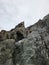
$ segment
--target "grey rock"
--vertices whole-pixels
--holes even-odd
[[[49,36],[48,36],[48,39],[47,36],[45,36],[43,35],[43,36],[41,36],[41,34],[40,35],[38,31],[33,31],[31,34],[28,35],[28,37],[26,39],[24,39],[15,43],[16,48],[18,46],[18,49],[21,51],[19,53],[15,53],[16,56],[15,56],[15,62],[16,62],[16,65],[19,64],[19,65],[33,65],[34,64],[34,65],[49,65],[49,44],[48,44],[49,43]],[[18,61],[16,59],[19,59]],[[16,51],[15,52],[18,50],[16,49]],[[42,37],[43,37],[43,40]],[[19,57],[19,56],[21,56]],[[44,34],[45,34],[45,33]],[[17,54],[17,55],[16,55]],[[17,61],[17,62],[16,61]]]
[[[14,54],[16,55],[15,58],[15,65],[18,65],[16,64],[21,65],[49,65],[49,33],[47,32],[48,30],[48,25],[49,21],[48,18],[45,22],[45,20],[41,20],[43,21],[39,20],[39,22],[38,22],[33,26],[32,26],[29,28],[27,29],[30,30],[31,29],[33,31],[26,36],[28,37],[15,43],[16,48],[17,48],[15,51],[16,52],[17,50],[18,49],[21,50],[19,51],[21,52],[17,53]],[[18,46],[18,48],[16,47]],[[18,62],[17,60],[18,58]],[[47,21],[48,20],[48,23]]]
[[[49,65],[49,15],[46,16],[42,19],[44,20],[39,20],[38,22],[33,25],[32,25],[29,27],[25,28],[24,26],[24,22],[23,22],[19,24],[13,29],[7,32],[8,31],[4,31],[0,32],[1,33],[0,36],[0,65]],[[3,37],[4,36],[6,37]]]
[[[14,45],[15,41],[12,39],[7,39],[1,42],[0,43],[0,65],[11,65],[12,61],[12,54],[14,51],[15,46]]]

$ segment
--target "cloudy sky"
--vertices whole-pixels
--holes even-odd
[[[12,28],[13,28],[19,23],[23,21],[25,22],[25,25],[26,27],[35,23],[40,19],[42,19],[45,15],[49,14],[49,0],[0,0],[0,29],[4,29],[9,30]]]

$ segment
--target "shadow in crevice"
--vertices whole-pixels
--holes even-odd
[[[12,57],[13,65],[17,65],[15,64],[19,62],[20,63],[21,63],[20,58],[21,60],[21,55],[22,51],[21,53],[22,49],[21,48],[23,47],[16,45],[14,49],[14,51],[12,55]],[[17,38],[16,42],[18,42],[18,41],[23,39],[24,37],[22,33],[18,31],[16,32]]]
[[[24,37],[22,33],[18,31],[17,31],[16,35],[17,33],[17,41],[22,40]]]

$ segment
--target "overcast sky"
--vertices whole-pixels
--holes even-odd
[[[0,0],[0,29],[4,29],[9,30],[12,28],[13,28],[19,23],[23,21],[25,22],[25,25],[26,27],[33,24],[38,21],[38,20],[43,18],[45,15],[49,14],[49,0]]]

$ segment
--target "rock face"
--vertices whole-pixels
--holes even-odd
[[[0,65],[49,65],[49,15],[46,16],[42,19],[44,20],[40,20],[35,24],[29,27],[25,28],[24,26],[24,22],[23,22],[19,24],[13,29],[9,31],[4,31],[3,29],[0,33]]]
[[[7,39],[5,40],[0,42],[0,65],[12,65],[13,64],[12,59],[12,54],[14,51],[15,46],[14,45],[15,41],[12,39]]]
[[[7,39],[14,39],[16,41],[23,39],[25,36],[26,38],[26,33],[24,25],[24,22],[21,22],[21,23],[17,25],[14,29],[12,29],[9,31],[2,30],[0,33],[0,39],[4,40]]]

